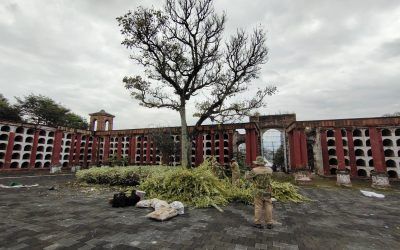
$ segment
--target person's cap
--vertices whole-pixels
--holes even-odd
[[[267,163],[262,156],[257,156],[256,159],[256,161],[253,161],[254,164],[259,165],[265,165]]]

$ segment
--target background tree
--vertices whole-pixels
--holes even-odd
[[[89,125],[85,119],[81,117],[76,114],[70,112],[66,114],[64,120],[64,125],[65,127],[81,129],[85,130],[88,129]]]
[[[166,128],[157,128],[151,133],[151,137],[153,138],[155,145],[160,152],[161,156],[161,160],[163,165],[168,165],[170,162],[170,157],[174,155],[179,155],[180,149],[180,143],[175,141],[172,133],[170,129]]]
[[[55,127],[60,126],[71,127],[69,128],[87,129],[88,125],[87,121],[75,114],[70,112],[70,110],[57,103],[50,98],[42,95],[36,95],[32,94],[30,95],[23,98],[25,99],[17,98],[17,106],[23,116],[27,121],[32,123]]]
[[[248,90],[250,81],[259,76],[260,66],[266,62],[268,50],[265,45],[265,34],[261,28],[255,28],[251,35],[246,34],[243,30],[239,30],[224,43],[222,39],[225,22],[225,14],[219,15],[215,13],[212,0],[166,0],[163,10],[159,10],[140,7],[134,11],[117,18],[124,39],[122,44],[132,51],[131,58],[137,63],[145,67],[145,77],[139,76],[125,77],[123,81],[133,97],[140,101],[141,105],[151,108],[168,108],[179,112],[181,121],[181,162],[183,166],[189,167],[191,151],[190,137],[187,126],[186,115],[188,102],[195,96],[201,94],[206,97],[195,104],[197,110],[193,116],[198,117],[196,127],[202,124],[205,120],[210,119],[221,123],[238,119],[248,115],[252,110],[263,106],[264,96],[273,94],[277,88],[268,86],[257,90],[253,97],[246,99],[238,99],[238,95]]]
[[[274,155],[273,162],[274,165],[282,167],[283,165],[284,167],[284,152],[283,145],[281,145],[276,151]]]
[[[14,106],[9,104],[8,100],[1,94],[0,95],[0,120],[4,120],[18,122],[22,121],[22,119],[20,115],[20,112],[17,107]]]

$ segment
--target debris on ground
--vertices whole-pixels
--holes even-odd
[[[134,206],[140,201],[140,197],[137,195],[136,196],[135,190],[132,190],[131,196],[128,197],[124,192],[122,192],[114,194],[113,199],[112,198],[109,202],[112,206],[113,207],[119,207]]]
[[[174,201],[169,204],[166,201],[155,198],[146,200],[139,201],[136,205],[136,207],[141,208],[150,208],[150,207],[154,208],[154,211],[145,216],[148,218],[154,219],[159,221],[163,221],[176,216],[179,214],[180,215],[184,214],[184,206],[182,202],[178,201]]]
[[[169,207],[163,207],[148,214],[145,216],[148,218],[154,219],[158,221],[164,221],[168,219],[172,218],[178,215],[178,211],[177,210],[173,208],[168,206]]]
[[[370,191],[360,190],[361,193],[365,196],[370,197],[381,198],[385,198],[385,195]]]
[[[39,185],[40,184],[26,185],[21,184],[17,183],[13,183],[15,182],[11,183],[10,185],[6,185],[0,184],[0,188],[4,188],[8,189],[15,188],[23,188],[38,187]]]

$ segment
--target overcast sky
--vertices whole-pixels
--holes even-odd
[[[280,92],[266,100],[268,108],[260,110],[260,114],[273,114],[281,112],[296,112],[298,120],[378,116],[400,110],[400,0],[368,0],[316,1],[286,0],[215,0],[215,6],[218,11],[227,13],[226,32],[230,33],[241,27],[250,31],[254,26],[261,25],[267,30],[269,54],[269,62],[262,67],[262,75],[252,86],[262,86],[266,84],[275,84]],[[103,109],[115,115],[115,128],[135,128],[159,125],[179,125],[178,113],[165,109],[147,109],[140,106],[123,87],[122,78],[127,75],[132,75],[144,70],[129,59],[129,52],[120,43],[122,38],[115,18],[141,5],[159,7],[162,1],[109,0],[1,0],[0,5],[0,92],[12,102],[14,96],[24,96],[31,93],[49,96],[81,116]],[[189,117],[189,123],[193,125],[194,119]]]

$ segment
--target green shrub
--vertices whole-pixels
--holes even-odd
[[[76,175],[79,181],[96,184],[118,185],[131,186],[135,185],[140,181],[139,189],[145,191],[148,198],[157,198],[165,200],[169,202],[177,200],[189,205],[200,208],[214,206],[223,206],[233,201],[249,204],[253,203],[253,197],[254,189],[252,183],[242,178],[237,186],[231,185],[231,179],[224,176],[220,176],[211,159],[207,159],[199,167],[192,169],[188,169],[180,167],[150,166],[139,166],[104,168],[95,168],[78,171]],[[290,201],[295,202],[300,202],[308,199],[298,193],[297,187],[288,182],[277,181],[273,175],[274,181],[272,182],[273,190],[273,197],[282,202]]]
[[[242,178],[238,186],[231,184],[230,178],[224,178],[220,179],[216,177],[215,169],[211,166],[210,162],[206,160],[201,166],[193,169],[189,169],[177,168],[168,172],[160,172],[143,180],[139,188],[144,190],[149,198],[157,198],[165,200],[169,202],[177,200],[199,208],[214,206],[223,206],[232,201],[242,202],[248,204],[253,203],[254,195],[254,188],[252,183]],[[301,202],[308,199],[298,193],[297,187],[290,183],[286,182],[272,181],[273,193],[273,197],[280,201],[286,202],[288,201]]]
[[[159,166],[131,166],[127,167],[115,167],[111,168],[107,167],[97,168],[98,167],[77,171],[76,176],[78,181],[93,184],[121,185],[126,186],[135,186],[139,184],[140,180],[144,179],[153,174],[159,172],[165,172],[173,168],[170,167]]]

